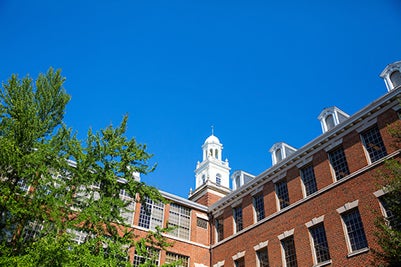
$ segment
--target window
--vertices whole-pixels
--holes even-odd
[[[219,174],[216,174],[216,184],[221,185],[221,174],[217,173]]]
[[[262,220],[265,216],[264,208],[264,204],[263,195],[261,194],[259,194],[253,197],[253,203],[256,217],[256,221],[258,221]]]
[[[335,173],[335,176],[338,181],[349,174],[349,171],[346,159],[343,148],[341,147],[340,147],[330,152],[329,153],[329,157],[331,165]]]
[[[401,85],[401,75],[400,71],[396,70],[397,71],[392,72],[390,76],[390,79],[394,87],[394,88],[400,85]]]
[[[257,267],[267,267],[269,266],[268,261],[268,254],[267,247],[265,247],[261,249],[257,251],[256,250],[257,259],[257,263],[258,263]]]
[[[23,236],[23,240],[26,241],[31,240],[39,236],[43,229],[43,224],[38,222],[39,221],[30,221],[24,228]]]
[[[235,267],[245,267],[245,262],[243,257],[241,258],[240,258],[234,261],[234,263]]]
[[[280,181],[275,184],[276,193],[279,204],[280,209],[282,209],[288,206],[289,204],[289,196],[288,192],[287,183],[286,181]]]
[[[197,226],[202,228],[207,229],[208,227],[208,221],[206,219],[200,218],[198,216],[197,221]]]
[[[304,186],[305,191],[305,195],[307,196],[317,191],[317,186],[314,171],[313,166],[311,165],[300,170],[301,176],[302,181]]]
[[[124,223],[128,225],[132,226],[133,222],[134,212],[135,204],[132,197],[123,189],[121,189],[120,192],[120,197],[126,204],[126,206],[120,210],[120,214],[122,218]]]
[[[359,211],[356,207],[348,212],[342,214],[342,218],[344,223],[346,232],[348,236],[348,242],[351,253],[352,252],[363,249],[363,248],[367,248],[368,246],[363,226]]]
[[[191,211],[189,208],[173,203],[170,205],[169,218],[169,226],[175,227],[174,228],[170,233],[171,235],[188,240],[190,239],[190,215]]]
[[[217,238],[217,242],[218,242],[224,239],[224,232],[223,219],[221,218],[219,218],[215,220],[216,234]]]
[[[238,232],[242,230],[243,228],[243,224],[242,207],[240,206],[236,206],[238,207],[233,208],[233,216],[234,222],[235,232]]]
[[[178,264],[174,266],[181,267],[189,267],[189,257],[169,252],[166,252],[166,263],[169,263],[178,262]]]
[[[395,229],[396,230],[401,230],[401,225],[398,218],[394,215],[393,208],[401,206],[400,203],[400,197],[398,196],[392,196],[390,195],[394,192],[390,192],[389,194],[383,195],[379,197],[379,200],[383,214],[387,222],[390,227]],[[390,199],[387,198],[390,197]]]
[[[286,238],[281,240],[281,243],[284,255],[284,259],[285,265],[283,266],[290,267],[297,267],[297,263],[296,252],[295,247],[294,240],[293,236],[290,236]]]
[[[72,241],[76,242],[77,244],[81,244],[85,243],[86,239],[87,239],[88,233],[84,231],[81,230],[69,229],[66,231],[71,234],[72,238]]]
[[[20,179],[17,183],[20,190],[25,193],[29,191],[30,186],[24,181],[26,180]]]
[[[365,148],[369,155],[370,160],[372,163],[382,158],[387,155],[387,154],[383,141],[381,137],[380,132],[377,126],[374,127],[362,133],[362,137]]]
[[[334,128],[335,124],[334,117],[332,114],[329,114],[325,119],[326,124],[327,128],[327,130],[329,130],[333,128]]]
[[[145,255],[140,255],[136,254],[134,255],[133,264],[134,267],[139,267],[147,261],[157,266],[159,265],[159,257],[160,251],[156,249],[148,247],[147,248]]]
[[[314,255],[315,263],[320,263],[331,260],[330,259],[330,255],[325,230],[323,223],[320,223],[310,228],[309,229],[312,238],[312,242],[314,251]]]
[[[164,208],[164,204],[155,202],[149,198],[147,196],[144,202],[143,202],[141,206],[139,222],[139,226],[142,227],[149,229],[154,230],[156,229],[156,225],[162,227],[163,221]]]

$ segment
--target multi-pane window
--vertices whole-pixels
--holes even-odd
[[[297,260],[295,247],[294,240],[293,236],[289,236],[284,239],[281,240],[281,243],[284,254],[285,266],[288,267],[297,267]]]
[[[261,220],[265,217],[264,204],[263,196],[262,194],[258,194],[253,197],[253,203],[256,217],[256,221],[260,221]]]
[[[191,211],[189,208],[173,203],[170,205],[169,218],[168,224],[174,228],[170,233],[172,235],[181,238],[189,240],[190,238],[190,215]]]
[[[240,258],[234,261],[234,263],[235,267],[245,267],[245,261],[243,257],[241,258]]]
[[[258,267],[267,267],[269,266],[268,261],[268,252],[267,247],[265,247],[261,249],[257,251],[256,251]]]
[[[217,173],[219,174],[216,174],[216,184],[221,185],[221,174]]]
[[[77,244],[81,244],[85,243],[86,239],[87,239],[88,233],[84,231],[81,230],[69,229],[66,231],[70,233],[72,237],[72,241],[76,242]]]
[[[374,127],[362,133],[362,137],[365,148],[369,155],[370,160],[372,163],[386,156],[387,154],[380,132],[377,126]]]
[[[181,267],[189,267],[189,257],[187,256],[182,255],[169,252],[166,252],[166,263],[172,263],[176,262],[178,263],[174,266]]]
[[[401,225],[400,221],[397,216],[395,216],[393,211],[393,207],[397,207],[401,205],[399,197],[391,197],[391,199],[386,198],[389,196],[385,195],[384,195],[379,197],[379,200],[382,208],[383,214],[387,222],[390,227],[396,230],[401,230]],[[391,202],[388,201],[390,200]]]
[[[321,263],[330,260],[330,255],[324,225],[323,223],[319,223],[309,229],[312,238],[313,244],[314,252],[316,263]]]
[[[43,228],[43,224],[38,222],[39,221],[31,221],[24,227],[23,236],[23,240],[26,241],[31,240],[39,236]]]
[[[290,204],[289,199],[289,197],[287,183],[286,181],[280,181],[275,184],[275,188],[278,201],[279,201],[279,205],[280,209],[282,209],[286,207]]]
[[[202,228],[207,229],[208,227],[208,221],[206,219],[200,218],[198,216],[197,221],[197,226]]]
[[[329,153],[329,157],[331,165],[335,173],[335,176],[338,181],[349,174],[349,170],[344,151],[342,147],[340,147],[330,152]]]
[[[345,226],[348,237],[349,246],[351,251],[356,251],[368,247],[367,241],[364,230],[362,222],[359,211],[356,207],[355,209],[353,209],[348,212],[342,214],[342,218]]]
[[[133,264],[134,267],[139,267],[147,261],[153,264],[152,266],[158,266],[159,264],[159,257],[160,251],[156,249],[148,247],[146,252],[145,254],[147,255],[140,255],[136,254],[134,255]]]
[[[243,228],[243,222],[242,207],[240,206],[236,206],[238,207],[233,208],[233,216],[234,222],[235,232],[238,232],[242,230]]]
[[[31,187],[24,181],[26,180],[20,179],[17,184],[18,184],[19,189],[23,192],[27,192],[29,191],[29,187]]]
[[[314,170],[312,165],[309,166],[304,168],[303,167],[300,171],[301,177],[304,187],[305,191],[305,195],[307,196],[317,191],[317,186],[315,177]]]
[[[145,201],[142,203],[140,213],[139,224],[137,224],[141,227],[147,228],[148,229],[155,230],[157,226],[162,227],[163,223],[164,205],[163,203],[157,202],[154,201],[147,197],[146,197]]]
[[[131,226],[133,224],[133,220],[134,214],[135,203],[133,199],[125,190],[121,189],[120,192],[120,197],[126,204],[127,202],[127,206],[126,206],[120,210],[120,214],[123,219],[124,223],[125,223]]]
[[[215,218],[215,223],[216,231],[217,241],[219,241],[223,240],[224,236],[224,232],[223,219],[221,218],[217,218],[216,220]]]

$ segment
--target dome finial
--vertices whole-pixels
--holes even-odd
[[[214,133],[214,127],[215,126],[211,125],[212,134],[211,134],[213,137]]]

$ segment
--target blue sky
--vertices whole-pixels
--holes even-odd
[[[73,98],[67,108],[65,121],[83,137],[89,128],[97,130],[111,124],[118,125],[125,113],[129,115],[128,135],[147,145],[149,152],[154,154],[153,162],[158,164],[157,171],[141,178],[146,182],[168,192],[187,197],[190,188],[195,186],[194,171],[197,161],[202,159],[201,146],[211,132],[211,125],[224,146],[223,157],[228,159],[233,172],[240,169],[257,175],[272,165],[268,150],[274,143],[282,141],[296,148],[301,147],[321,134],[321,127],[317,117],[324,108],[334,105],[351,115],[385,93],[386,89],[379,75],[386,65],[401,59],[401,0],[277,1],[258,0],[148,1],[22,1],[0,0],[0,81],[5,82],[13,72],[21,77],[28,74],[33,78],[50,67],[61,68],[66,79],[65,88]]]

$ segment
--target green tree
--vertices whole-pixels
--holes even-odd
[[[379,174],[380,184],[386,185],[384,189],[386,193],[381,200],[385,208],[387,214],[386,218],[379,216],[376,222],[377,232],[375,233],[382,251],[375,251],[376,259],[376,266],[384,266],[395,267],[401,266],[401,162],[397,159],[393,159],[387,161],[383,170]],[[401,126],[399,123],[394,126],[389,128],[389,132],[395,139],[394,145],[398,150],[401,146]]]
[[[66,106],[70,99],[63,86],[65,79],[60,72],[49,69],[46,74],[40,74],[34,83],[30,77],[20,79],[15,75],[2,85],[0,96],[0,265],[5,266],[128,266],[127,257],[127,250],[136,246],[138,252],[144,251],[144,258],[149,257],[141,247],[151,245],[163,249],[170,245],[161,234],[167,229],[158,229],[143,239],[138,240],[130,227],[125,223],[123,214],[130,211],[131,202],[120,198],[120,192],[124,192],[135,201],[148,197],[155,201],[165,202],[158,190],[134,179],[133,173],[147,174],[155,168],[147,163],[152,156],[146,152],[146,146],[126,137],[127,117],[116,127],[110,126],[97,132],[88,131],[86,139],[80,141],[75,133],[63,123],[63,119]],[[73,240],[78,232],[81,236],[80,244]],[[152,266],[151,262],[143,266]]]

